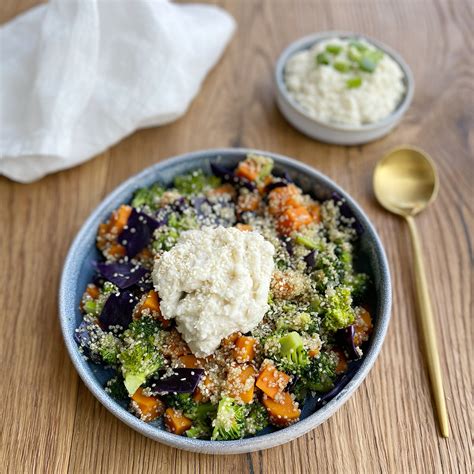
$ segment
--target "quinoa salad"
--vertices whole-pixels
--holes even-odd
[[[174,434],[200,439],[233,440],[254,435],[272,427],[283,428],[299,421],[304,404],[311,399],[316,410],[342,389],[359,363],[373,328],[367,294],[370,289],[369,276],[357,270],[358,226],[340,195],[321,202],[302,192],[286,173],[275,172],[271,158],[250,154],[233,169],[224,168],[217,162],[211,163],[212,175],[198,170],[175,178],[171,187],[165,187],[158,183],[136,191],[130,203],[121,205],[99,226],[96,243],[102,257],[95,265],[95,276],[84,292],[80,305],[83,320],[75,332],[75,339],[83,356],[92,362],[112,369],[113,375],[104,387],[107,393],[143,421],[161,425]]]
[[[285,66],[284,79],[289,94],[304,110],[312,118],[328,123],[356,126],[374,123],[390,115],[398,106],[406,91],[403,72],[399,64],[386,53],[364,39],[354,38],[331,38],[317,43],[309,49],[297,52],[289,58]]]

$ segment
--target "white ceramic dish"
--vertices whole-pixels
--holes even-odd
[[[308,36],[291,43],[283,52],[278,59],[275,70],[276,96],[279,109],[289,122],[298,130],[312,138],[329,143],[343,145],[356,145],[366,143],[377,139],[389,133],[400,121],[407,110],[412,100],[414,92],[414,80],[411,70],[404,60],[394,51],[383,43],[364,35],[347,32],[329,31]],[[320,41],[334,37],[343,38],[362,38],[373,44],[390,56],[399,64],[403,72],[406,91],[397,108],[387,117],[375,123],[357,126],[322,122],[310,117],[299,103],[292,98],[286,87],[284,79],[284,68],[289,58],[298,51],[308,49]]]

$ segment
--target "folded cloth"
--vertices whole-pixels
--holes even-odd
[[[206,75],[218,60],[234,32],[235,22],[229,14],[215,6],[191,4],[177,5],[165,0],[80,0],[54,0],[20,15],[0,28],[0,174],[21,182],[31,182],[49,173],[74,166],[93,157],[138,128],[159,125],[171,122],[184,114]]]

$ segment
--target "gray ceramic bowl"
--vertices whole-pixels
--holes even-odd
[[[400,121],[411,103],[414,92],[414,80],[411,70],[402,57],[386,45],[370,37],[356,33],[333,31],[314,34],[300,39],[292,43],[283,51],[278,60],[275,69],[275,77],[277,104],[281,112],[294,127],[303,133],[318,140],[329,143],[343,145],[354,145],[366,143],[377,139],[389,133]],[[363,38],[377,47],[393,58],[400,66],[404,74],[404,80],[406,92],[395,110],[385,118],[374,123],[358,126],[330,123],[317,120],[309,116],[301,105],[289,94],[284,81],[284,69],[289,58],[298,52],[310,48],[316,43],[334,37],[341,38]]]
[[[68,253],[63,269],[59,295],[60,322],[65,342],[72,361],[85,384],[99,401],[118,418],[137,431],[153,439],[170,446],[196,452],[218,454],[244,453],[273,447],[292,440],[313,429],[329,417],[346,402],[367,375],[380,352],[390,318],[391,292],[389,269],[381,242],[370,222],[358,205],[347,194],[328,178],[311,168],[292,159],[271,153],[242,149],[218,149],[190,153],[161,162],[128,179],[104,199],[87,220],[76,237]],[[171,182],[174,176],[199,168],[209,172],[209,162],[218,160],[225,165],[232,166],[245,157],[248,152],[256,152],[273,157],[277,169],[286,171],[306,191],[320,199],[329,198],[334,191],[343,196],[362,228],[360,255],[361,263],[370,274],[374,283],[374,289],[371,303],[375,324],[373,335],[360,365],[341,392],[320,409],[314,410],[315,400],[308,402],[304,407],[301,421],[285,429],[272,431],[250,438],[234,441],[215,441],[197,440],[171,434],[164,430],[160,420],[148,424],[141,421],[127,411],[125,407],[113,400],[103,389],[104,382],[112,375],[106,369],[85,361],[82,357],[74,340],[74,331],[82,319],[78,308],[82,293],[94,274],[92,261],[100,257],[94,244],[97,226],[108,217],[111,212],[121,204],[129,201],[137,188],[150,185],[157,181],[167,184]],[[358,413],[353,413],[355,420]]]

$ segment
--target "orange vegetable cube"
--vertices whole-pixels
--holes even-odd
[[[221,345],[223,347],[230,347],[234,345],[237,339],[237,338],[241,336],[241,333],[240,332],[236,332],[231,334],[222,340]]]
[[[233,351],[233,356],[238,363],[248,362],[254,359],[255,355],[255,347],[257,342],[255,338],[247,336],[241,336],[236,339],[235,343],[235,347]]]
[[[254,181],[258,178],[259,172],[258,168],[257,167],[254,162],[248,161],[241,161],[239,164],[235,173],[236,175],[247,179],[250,181]]]
[[[180,355],[179,359],[186,369],[187,368],[198,368],[202,367],[202,364],[196,356],[192,354],[189,354],[181,356]]]
[[[139,410],[140,418],[144,421],[151,421],[163,415],[164,411],[164,404],[160,399],[156,397],[148,396],[144,395],[142,388],[138,388],[136,392],[133,394],[132,399],[135,403]]]
[[[283,372],[279,371],[271,364],[267,364],[260,373],[258,377],[256,382],[256,386],[266,394],[269,398],[275,398],[278,394],[282,393],[288,384],[291,377]]]
[[[309,205],[308,204],[307,209],[311,216],[313,220],[313,221],[318,223],[321,222],[321,209],[319,205],[315,203],[313,203]]]
[[[227,194],[233,197],[235,197],[236,193],[236,189],[230,184],[227,183],[220,186],[209,191],[208,194],[210,196],[219,196],[225,194]]]
[[[148,309],[152,311],[159,312],[160,312],[160,308],[158,296],[157,292],[153,290],[150,290],[145,300],[142,305],[142,310],[144,309]]]
[[[282,392],[277,399],[273,399],[264,394],[262,398],[262,402],[268,412],[271,423],[277,426],[288,426],[294,423],[299,419],[301,412],[297,404],[288,392]]]
[[[126,250],[124,246],[120,244],[113,244],[108,248],[107,252],[110,256],[117,257],[122,257],[126,255]]]
[[[227,381],[230,387],[229,393],[231,397],[238,398],[244,403],[251,403],[253,399],[255,384],[256,371],[253,366],[249,365],[242,367],[237,367],[230,370]]]
[[[246,193],[240,195],[237,202],[237,212],[240,214],[244,212],[251,211],[256,211],[259,207],[261,202],[261,198],[258,194],[254,193]]]
[[[99,290],[96,285],[92,284],[88,284],[87,288],[86,289],[87,294],[93,299],[96,299],[99,295],[100,294]]]
[[[121,205],[118,209],[113,212],[110,221],[110,232],[117,234],[121,232],[127,223],[127,222],[132,210],[132,207],[127,205]]]
[[[348,366],[347,361],[347,359],[345,355],[341,350],[337,349],[333,351],[337,354],[338,360],[338,362],[335,369],[336,374],[341,374],[347,371]]]
[[[355,328],[354,343],[359,346],[368,340],[371,333],[372,333],[373,327],[372,319],[370,314],[365,308],[361,308],[359,313],[359,317],[355,320]]]
[[[285,210],[282,215],[278,217],[277,224],[277,229],[281,234],[288,235],[294,231],[299,230],[302,226],[310,224],[313,220],[313,218],[305,207],[301,206],[302,207],[291,207]]]
[[[178,435],[182,435],[186,431],[191,428],[192,424],[192,420],[186,417],[179,411],[172,408],[167,408],[165,412],[164,417],[165,424],[168,430],[173,433]]]

